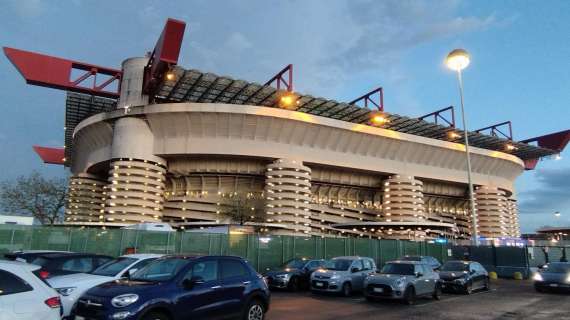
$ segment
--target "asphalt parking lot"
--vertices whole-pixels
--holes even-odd
[[[428,299],[419,299],[415,305],[407,306],[395,301],[382,301],[373,303],[367,302],[360,294],[349,298],[324,295],[315,295],[308,292],[295,293],[278,291],[272,293],[272,300],[271,309],[267,315],[267,320],[286,320],[301,319],[305,320],[344,319],[369,319],[444,320],[450,319],[475,320],[491,319],[498,320],[513,320],[517,319],[532,320],[544,319],[553,320],[570,319],[570,294],[544,293],[536,293],[530,281],[503,280],[499,279],[493,282],[491,291],[474,292],[471,296],[445,293],[440,301]]]

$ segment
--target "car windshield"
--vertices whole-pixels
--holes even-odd
[[[546,265],[543,270],[548,273],[570,273],[570,264],[554,263],[550,263]]]
[[[287,262],[283,265],[283,268],[297,269],[301,269],[306,263],[307,262],[306,260],[298,259],[294,259]]]
[[[404,257],[399,260],[408,261],[421,261],[421,257],[417,256],[406,256]]]
[[[328,270],[339,271],[347,271],[350,266],[352,262],[351,260],[339,259],[332,259],[334,260],[329,260],[325,263],[324,268]]]
[[[189,262],[187,259],[177,258],[172,258],[170,259],[159,259],[152,262],[145,267],[139,270],[133,274],[130,278],[132,280],[147,281],[151,281],[156,282],[169,280],[175,277],[182,268]]]
[[[137,261],[137,259],[131,258],[117,258],[106,263],[100,266],[90,273],[96,275],[112,277],[116,276],[127,267],[133,263]]]
[[[407,275],[414,275],[414,266],[413,264],[401,263],[387,263],[382,269],[380,273],[383,274],[388,274]]]
[[[442,266],[441,271],[469,271],[469,263],[459,262],[447,262]]]

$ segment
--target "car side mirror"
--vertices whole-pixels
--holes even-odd
[[[126,275],[126,277],[130,279],[135,273],[135,272],[139,270],[135,268],[133,269],[131,269],[127,270]]]
[[[359,268],[355,267],[351,269],[351,272],[354,273],[361,271]]]
[[[421,272],[416,272],[416,278],[419,278],[423,276],[423,273]]]
[[[205,282],[203,278],[198,276],[194,277],[190,278],[192,279],[184,279],[182,283],[183,287],[187,290],[191,290],[192,289],[197,285],[202,284]]]

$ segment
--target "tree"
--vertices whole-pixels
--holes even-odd
[[[262,223],[266,223],[265,200],[261,194],[247,193],[234,193],[225,197],[221,203],[220,213],[229,218],[232,222],[237,223],[242,226],[248,222]]]
[[[4,209],[14,213],[30,214],[44,224],[52,225],[57,222],[61,221],[63,210],[62,210],[65,205],[67,186],[67,181],[63,178],[57,178],[47,179],[35,171],[28,176],[20,176],[15,180],[9,181],[5,181],[0,184],[0,203]]]

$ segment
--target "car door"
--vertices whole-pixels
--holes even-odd
[[[222,297],[223,303],[219,306],[225,310],[223,310],[224,316],[230,317],[239,314],[244,306],[247,293],[251,290],[252,282],[252,276],[249,270],[240,259],[225,258],[220,260],[221,271],[220,275],[222,287]]]
[[[182,319],[220,319],[222,312],[219,307],[222,305],[221,282],[219,279],[219,264],[217,259],[211,258],[209,259],[203,259],[192,264],[192,265],[179,282],[177,288],[180,290],[175,308],[176,314],[181,316]],[[191,287],[185,286],[185,282],[189,283],[196,280]]]
[[[414,272],[415,276],[414,279],[414,283],[417,296],[418,295],[423,295],[428,291],[429,285],[427,281],[426,283],[426,279],[425,270],[422,264],[414,264]]]
[[[41,308],[44,306],[41,291],[33,288],[31,284],[18,276],[10,272],[4,270],[0,270],[0,319],[12,320],[45,319],[47,313],[46,308]]]
[[[477,278],[477,286],[475,287],[483,288],[485,284],[486,276],[484,268],[478,263],[474,263],[472,264],[475,271],[475,275]]]
[[[474,263],[470,263],[469,266],[469,277],[471,278],[472,284],[472,288],[475,289],[479,288],[482,285],[480,276]]]
[[[438,280],[439,282],[439,277],[438,273],[434,270],[431,264],[425,264],[427,265],[423,265],[424,273],[424,280],[426,284],[426,294],[432,294],[435,290],[435,285],[436,287]]]
[[[363,271],[363,263],[361,259],[358,259],[353,261],[349,270],[350,273],[352,289],[356,291],[361,290],[362,286],[362,283],[364,279],[362,269]]]

